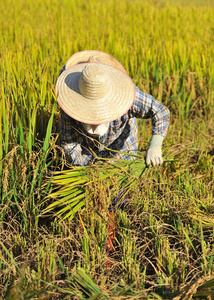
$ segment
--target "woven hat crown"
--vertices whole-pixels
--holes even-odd
[[[111,86],[108,73],[106,71],[104,66],[100,64],[92,63],[94,64],[89,64],[85,66],[81,74],[80,80],[79,83],[79,90],[82,95],[87,98],[92,100],[96,100],[101,99],[108,95],[111,89]]]
[[[95,55],[91,55],[88,59],[87,62],[101,62],[99,58]]]

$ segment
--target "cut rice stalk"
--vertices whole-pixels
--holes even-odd
[[[143,176],[147,169],[143,156],[137,155],[131,155],[136,157],[136,159],[131,161],[123,160],[114,160],[118,162],[116,163],[102,158],[96,157],[99,161],[99,163],[83,167],[73,167],[70,169],[54,173],[52,181],[54,191],[48,195],[48,196],[45,200],[46,203],[50,198],[55,199],[53,203],[49,204],[42,212],[42,215],[53,210],[60,209],[54,213],[54,216],[58,218],[63,218],[63,220],[69,219],[70,220],[74,217],[76,212],[85,208],[86,200],[89,205],[93,205],[93,201],[97,196],[97,188],[103,188],[109,191],[108,196],[106,192],[106,202],[111,200],[119,194],[119,202],[122,202],[131,189],[136,180]],[[88,203],[91,198],[92,202]]]

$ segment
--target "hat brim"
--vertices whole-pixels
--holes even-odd
[[[119,70],[108,65],[99,64],[105,66],[105,69],[109,76],[111,88],[107,95],[100,99],[94,100],[84,97],[79,90],[79,82],[82,71],[87,64],[86,63],[73,66],[63,72],[58,78],[55,91],[57,100],[60,106],[64,111],[68,115],[74,119],[83,123],[96,125],[110,122],[118,118],[127,112],[134,102],[135,96],[135,87],[130,77]]]
[[[88,62],[89,58],[93,56],[95,56],[98,60],[98,62],[109,65],[113,67],[117,68],[123,72],[123,73],[127,74],[127,73],[125,69],[121,63],[112,56],[111,55],[101,51],[95,50],[85,50],[76,53],[71,56],[66,63],[66,69],[70,68],[72,66],[80,63],[84,63]]]

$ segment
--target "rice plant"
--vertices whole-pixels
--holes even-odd
[[[105,208],[111,205],[111,201],[114,196],[120,198],[117,205],[120,205],[120,202],[124,200],[130,189],[132,184],[141,177],[146,170],[146,166],[144,160],[144,158],[139,156],[137,160],[131,161],[122,161],[117,160],[109,162],[97,164],[85,167],[72,167],[68,170],[55,173],[52,179],[52,184],[60,188],[48,195],[48,198],[59,198],[52,203],[45,209],[43,213],[47,213],[52,210],[59,208],[61,209],[56,214],[60,218],[71,220],[79,210],[89,204],[90,199],[95,199],[96,186],[99,185],[101,189],[105,187],[109,192],[109,196],[107,196],[106,203],[96,205],[95,203],[91,203],[92,206],[100,212],[104,206]],[[117,176],[116,182],[114,181]],[[108,194],[104,191],[106,195]]]

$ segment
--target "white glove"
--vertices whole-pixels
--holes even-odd
[[[158,166],[162,164],[163,163],[162,154],[161,146],[156,146],[152,147],[149,147],[146,154],[146,165],[149,166],[151,162],[152,166]]]
[[[158,166],[162,164],[163,163],[162,152],[161,145],[162,147],[163,137],[158,135],[153,135],[150,141],[150,144],[148,150],[147,148],[146,157],[146,165],[149,166],[150,164],[150,162],[153,167],[155,166]]]

